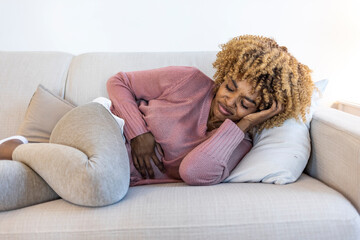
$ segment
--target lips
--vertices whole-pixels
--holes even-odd
[[[226,116],[229,116],[233,114],[224,106],[220,103],[218,104],[218,108],[220,112],[220,113]]]

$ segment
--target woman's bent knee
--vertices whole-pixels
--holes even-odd
[[[119,154],[119,150],[115,153],[111,153],[95,154],[89,158],[85,153],[75,148],[58,144],[40,143],[34,144],[25,144],[18,147],[15,151],[13,155],[15,159],[28,165],[43,178],[60,197],[72,203],[84,206],[103,206],[115,203],[120,200],[125,196],[129,186],[130,176],[129,160],[127,154]]]
[[[17,158],[30,166],[64,199],[68,201],[79,205],[96,207],[112,204],[121,200],[126,194],[129,186],[130,178],[130,170],[128,154],[125,145],[120,128],[109,112],[101,105],[97,103],[90,103],[76,108],[67,113],[58,123],[55,127],[51,135],[49,144],[38,144],[27,148],[20,146],[21,150],[15,151]]]
[[[103,174],[99,172],[90,173],[90,174],[83,178],[82,187],[83,191],[82,194],[78,194],[74,195],[72,201],[73,203],[85,206],[98,207],[109,205],[117,202],[124,198],[128,190],[129,186],[129,174],[123,173],[123,176],[111,176],[114,174]]]

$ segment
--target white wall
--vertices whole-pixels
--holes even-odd
[[[257,34],[275,38],[279,44],[287,46],[290,52],[302,62],[314,70],[313,76],[315,81],[324,78],[329,78],[330,82],[326,91],[325,99],[329,102],[337,100],[344,100],[360,103],[360,97],[358,93],[360,78],[358,72],[360,65],[360,0],[354,0],[226,0],[119,0],[0,0],[0,51],[61,51],[76,54],[87,52],[110,51],[122,52],[123,51],[219,51],[218,45],[227,41],[233,37],[243,34]]]

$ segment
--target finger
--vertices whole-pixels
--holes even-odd
[[[158,143],[156,143],[156,147],[160,155],[161,154],[163,158],[164,156],[164,152],[160,144]]]
[[[278,102],[276,102],[276,110],[278,113],[282,111],[284,109],[284,105],[282,103]]]
[[[139,157],[138,160],[140,168],[140,172],[143,178],[146,178],[146,174],[145,167],[144,159]]]
[[[277,102],[277,106],[276,109],[275,114],[278,114],[284,111],[285,109],[282,103],[278,102],[280,103]]]
[[[279,102],[275,100],[274,101],[271,107],[272,111],[273,112],[278,113],[279,111],[280,109],[280,112],[282,108],[282,104]]]
[[[146,157],[145,160],[145,165],[150,178],[152,178],[153,180],[154,176],[154,172],[151,165],[150,161],[150,157]]]
[[[267,109],[261,110],[259,114],[263,115],[261,116],[266,116],[271,115],[276,111],[277,107],[276,101],[273,101],[271,106]]]
[[[165,171],[164,165],[163,164],[158,158],[155,153],[152,155],[152,159],[153,161],[160,171],[164,173]]]
[[[138,172],[140,172],[138,160],[135,154],[132,154],[132,158],[134,166]]]
[[[280,113],[284,112],[285,108],[284,105],[281,104],[279,107],[279,113]]]
[[[272,103],[271,107],[269,109],[261,111],[263,118],[264,116],[267,120],[268,119],[280,113],[282,108],[282,107],[281,103],[278,103],[275,99]]]
[[[272,103],[271,108],[272,109],[274,110],[277,109],[278,105],[278,103],[275,99]]]

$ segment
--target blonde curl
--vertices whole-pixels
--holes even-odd
[[[269,119],[256,127],[256,131],[260,132],[264,129],[281,126],[288,118],[306,121],[306,114],[308,113],[311,102],[312,93],[315,87],[311,77],[311,70],[306,66],[297,61],[288,51],[286,47],[278,45],[275,40],[262,36],[245,35],[234,38],[225,44],[220,45],[221,51],[217,53],[217,57],[212,66],[217,70],[214,76],[215,84],[215,93],[223,81],[231,78],[249,82],[253,88],[253,92],[258,91],[260,96],[255,100],[259,105],[258,110],[263,110],[269,108],[272,104],[274,100],[279,103],[283,104],[285,111]]]

